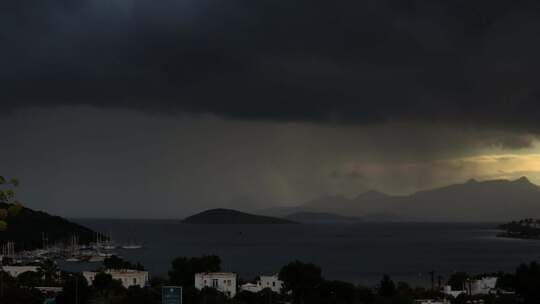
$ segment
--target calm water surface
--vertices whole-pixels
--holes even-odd
[[[464,271],[472,273],[502,271],[513,271],[519,263],[540,259],[540,241],[504,239],[496,238],[495,224],[367,223],[348,225],[201,225],[188,225],[169,220],[80,220],[75,221],[103,233],[111,233],[114,240],[120,242],[135,240],[144,244],[146,248],[138,250],[118,250],[118,254],[129,260],[142,262],[153,275],[166,274],[172,260],[178,256],[198,256],[206,254],[216,254],[222,258],[224,270],[237,272],[242,278],[252,278],[259,274],[278,272],[281,266],[293,260],[309,261],[321,266],[325,277],[329,279],[338,279],[360,284],[372,285],[378,282],[384,273],[389,274],[396,280],[401,280],[420,285],[429,285],[429,271],[433,270],[442,276],[457,271]],[[80,268],[89,266],[78,264],[69,267]]]

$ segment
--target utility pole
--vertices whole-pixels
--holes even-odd
[[[75,276],[75,304],[78,304],[78,276]]]
[[[434,290],[435,280],[434,282],[435,270],[434,272],[433,270],[429,272],[431,280],[431,289],[432,291]]]

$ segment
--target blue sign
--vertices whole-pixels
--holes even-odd
[[[182,304],[182,287],[176,286],[163,286],[162,289],[162,304]]]

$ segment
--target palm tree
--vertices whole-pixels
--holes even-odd
[[[54,284],[58,282],[58,277],[59,269],[57,265],[53,260],[49,259],[47,259],[41,264],[39,270],[38,268],[38,272],[42,278],[44,278],[45,285],[46,284]]]

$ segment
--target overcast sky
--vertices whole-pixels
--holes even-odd
[[[356,195],[371,188],[393,194],[403,194],[475,178],[479,179],[527,177],[540,184],[540,144],[538,140],[540,109],[540,39],[540,1],[511,1],[376,0],[331,2],[316,0],[159,0],[25,0],[0,3],[0,127],[3,131],[0,152],[0,174],[21,178],[20,197],[27,206],[57,214],[76,217],[181,217],[206,208],[221,206],[249,210],[278,205],[294,205],[325,194]]]

